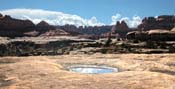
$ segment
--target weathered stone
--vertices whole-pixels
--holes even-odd
[[[149,40],[156,41],[174,41],[175,39],[175,32],[167,30],[159,29],[154,29],[156,30],[144,31],[136,31],[127,33],[127,39],[130,40],[138,40],[145,41]]]
[[[175,26],[171,31],[175,32]]]
[[[164,41],[174,41],[175,39],[175,32],[170,31],[166,30],[150,30],[148,33],[149,36],[151,40]]]
[[[125,21],[119,22],[118,20],[116,24],[116,26],[115,24],[112,28],[112,33],[117,33],[115,34],[120,36],[118,37],[125,38],[125,36],[129,30],[129,28]]]
[[[35,26],[31,21],[27,20],[22,20],[14,19],[7,15],[4,15],[6,16],[0,18],[0,36],[15,37],[23,36],[25,35],[22,33],[27,32],[34,30],[35,30]]]
[[[171,30],[175,25],[175,16],[173,15],[163,15],[161,16],[156,17],[158,18],[151,17],[147,17],[142,20],[142,23],[137,27],[141,30],[148,31],[148,30],[155,29],[164,29]]]
[[[3,16],[0,12],[0,18],[4,17]]]
[[[135,40],[139,40],[142,41],[150,39],[149,38],[147,34],[147,32],[141,31],[131,31],[133,32],[128,32],[126,36],[126,38],[129,40],[133,40],[131,39]]]

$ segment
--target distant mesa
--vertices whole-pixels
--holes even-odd
[[[41,34],[50,30],[52,30],[57,29],[55,27],[50,25],[46,22],[44,21],[42,21],[36,25],[37,30],[40,32],[41,32]]]
[[[36,29],[34,24],[29,20],[20,20],[11,18],[9,15],[4,15],[6,16],[1,16],[0,21],[0,36],[15,37],[20,37],[25,35],[22,33],[27,32],[34,30],[35,29]]]
[[[12,19],[9,15],[5,15],[4,18],[5,19]]]
[[[145,17],[142,21],[142,22],[138,27],[138,29],[146,31],[154,29],[165,29],[170,30],[174,27],[175,23],[175,16],[173,15],[162,15],[160,16],[156,17],[158,18],[152,17]]]
[[[123,38],[126,38],[127,33],[134,31],[143,31],[148,32],[149,30],[162,29],[168,30],[175,31],[173,28],[175,27],[175,16],[173,15],[162,15],[155,18],[156,17],[146,17],[143,19],[141,24],[136,28],[129,28],[125,21],[117,21],[115,25],[111,26],[112,25],[100,26],[84,26],[77,27],[73,25],[67,25],[69,24],[62,26],[57,26],[49,25],[46,21],[42,21],[39,23],[35,25],[32,21],[28,20],[21,20],[12,18],[8,15],[4,15],[0,14],[0,36],[10,37],[14,37],[33,36],[54,36],[67,35],[76,36],[81,35],[83,38],[82,34],[83,35],[87,37],[97,38],[104,37],[108,37],[110,33],[112,33],[111,36]]]
[[[87,38],[87,35],[92,36],[97,36],[94,38],[98,37],[97,38],[103,34],[104,33],[110,32],[112,27],[113,26],[86,26],[82,27],[84,26],[77,27],[73,25],[67,25],[69,24],[62,26],[57,26],[58,29],[63,29],[65,31],[70,33],[74,35],[82,35],[80,36],[85,35],[86,35]]]
[[[36,25],[39,27],[46,27],[50,26],[47,22],[43,21],[42,21]]]
[[[66,32],[61,29],[58,29],[54,26],[49,25],[47,22],[43,21],[42,21],[36,25],[33,22],[29,20],[21,20],[12,18],[8,15],[2,16],[4,15],[0,14],[0,36],[9,37],[16,37],[31,36],[54,36],[58,35],[57,36],[62,35],[66,35],[70,34]],[[49,35],[46,35],[47,34]]]
[[[158,18],[152,17],[145,17],[142,21],[142,22],[138,27],[136,31],[128,32],[126,36],[127,38],[127,39],[147,41],[149,40],[158,41],[175,41],[175,16],[173,15],[162,15],[160,16],[156,17]]]

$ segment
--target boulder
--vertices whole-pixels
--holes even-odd
[[[175,26],[171,31],[175,32]]]
[[[136,39],[136,33],[137,35],[138,31],[131,31],[133,32],[128,32],[126,35],[127,39],[129,40]]]
[[[133,32],[128,32],[126,36],[127,39],[130,40],[137,40],[144,41],[148,39],[149,38],[147,34],[147,32],[143,31],[131,31]]]
[[[161,29],[158,29],[154,30],[150,30],[148,33],[149,38],[150,36],[150,40],[161,41],[175,41],[175,32]]]

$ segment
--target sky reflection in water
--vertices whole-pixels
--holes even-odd
[[[102,74],[107,73],[118,72],[118,69],[109,67],[96,66],[95,68],[94,66],[92,67],[87,66],[89,67],[82,66],[84,67],[78,66],[80,67],[72,67],[71,66],[70,71],[81,73],[92,74]]]

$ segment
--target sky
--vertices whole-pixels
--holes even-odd
[[[56,25],[72,24],[77,26],[86,25],[90,26],[101,25],[108,25],[115,24],[117,20],[118,21],[125,20],[130,27],[135,27],[139,24],[141,23],[141,19],[148,16],[152,16],[154,17],[160,15],[175,15],[175,0],[2,0],[0,4],[0,13],[5,14],[11,15],[12,17],[22,19],[29,19],[33,21],[33,22],[37,24],[38,23],[42,20],[44,20],[51,24]]]

